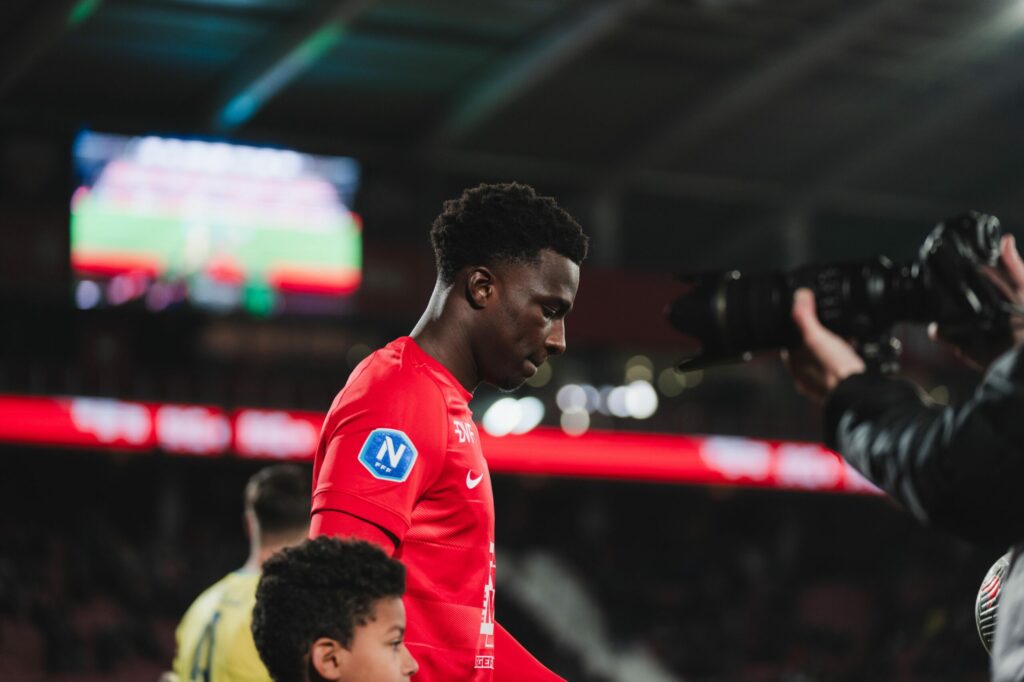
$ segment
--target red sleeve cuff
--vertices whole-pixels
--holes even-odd
[[[387,531],[373,523],[344,512],[333,510],[325,510],[313,514],[310,523],[309,538],[315,538],[322,535],[345,539],[351,538],[360,539],[376,545],[386,552],[389,556],[393,556],[397,548],[397,542]]]
[[[410,525],[410,520],[395,511],[379,505],[373,501],[341,491],[327,489],[318,491],[313,496],[311,513],[315,514],[327,510],[334,510],[344,512],[359,517],[377,525],[386,530],[400,540],[404,537]]]

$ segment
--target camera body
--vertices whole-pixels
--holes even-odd
[[[855,343],[868,360],[893,348],[891,329],[897,322],[937,323],[945,338],[968,347],[994,343],[1009,337],[1009,318],[1002,295],[981,271],[981,265],[997,265],[1002,231],[996,217],[972,211],[939,223],[926,238],[913,262],[895,263],[883,257],[867,262],[804,266],[793,271],[746,275],[735,270],[680,277],[695,286],[669,306],[667,317],[676,329],[700,342],[701,352],[682,361],[681,366],[690,369],[749,359],[758,351],[796,346],[801,339],[791,316],[794,292],[803,286],[814,291],[818,317],[824,326]]]

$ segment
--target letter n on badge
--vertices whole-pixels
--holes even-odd
[[[381,428],[372,431],[363,445],[358,458],[365,468],[376,478],[396,482],[403,482],[407,480],[417,458],[417,451],[410,438],[401,430]]]

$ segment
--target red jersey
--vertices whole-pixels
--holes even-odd
[[[407,645],[421,667],[416,680],[447,682],[458,680],[492,681],[494,665],[494,596],[495,592],[494,513],[491,481],[468,404],[471,396],[440,363],[429,356],[409,337],[401,337],[369,356],[355,369],[329,411],[318,444],[314,468],[313,514],[331,509],[355,515],[384,528],[400,540],[394,556],[406,565]]]

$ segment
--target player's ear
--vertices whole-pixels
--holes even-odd
[[[466,280],[466,293],[467,299],[472,306],[478,309],[486,307],[493,298],[496,284],[496,278],[494,272],[487,267],[480,266],[469,269]]]
[[[310,665],[323,680],[337,681],[341,679],[348,665],[348,660],[352,653],[346,649],[336,640],[330,638],[320,637],[311,645],[309,655]]]

